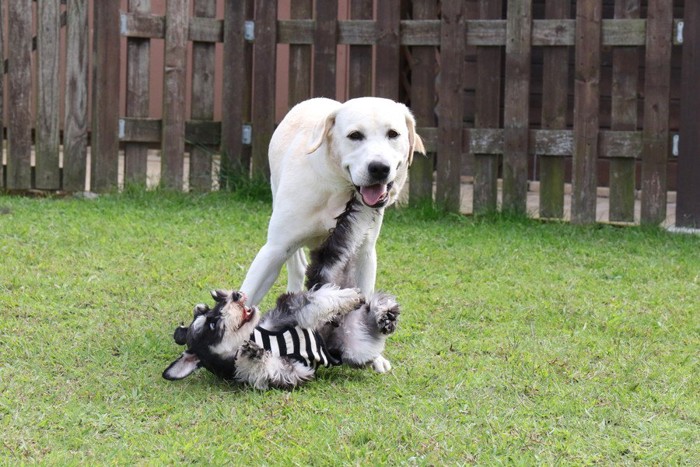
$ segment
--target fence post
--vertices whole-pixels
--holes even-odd
[[[291,44],[289,47],[289,63],[290,61],[289,74],[288,107],[290,108],[298,103],[307,99],[311,96],[311,45],[303,44]],[[310,19],[313,15],[313,0],[292,0],[291,5],[291,19]]]
[[[4,43],[4,26],[5,22],[4,13],[4,6],[1,0],[0,1],[0,69],[4,76],[5,70]],[[4,129],[4,85],[5,81],[3,78],[0,82],[0,129]],[[5,188],[5,182],[4,159],[3,152],[0,152],[0,189]],[[0,136],[0,143],[4,140],[4,136]]]
[[[94,26],[93,45],[94,49],[93,80],[91,170],[91,190],[98,192],[107,191],[116,188],[118,183],[118,151],[119,141],[118,136],[120,45],[119,20],[119,2],[99,1],[93,4]]]
[[[599,129],[599,112],[601,48],[601,29],[602,9],[601,0],[581,0],[576,3],[576,30],[575,47],[576,63],[574,96],[574,146],[572,176],[571,222],[575,224],[593,223],[596,219],[597,185],[597,164]]]
[[[40,189],[56,190],[60,188],[59,155],[59,50],[59,31],[60,23],[58,2],[44,1],[38,2],[37,27],[36,79],[37,83],[35,142],[35,186]]]
[[[221,146],[221,163],[220,182],[222,187],[230,186],[232,176],[238,172],[243,172],[242,176],[247,179],[250,169],[250,146],[244,146],[242,139],[242,128],[244,122],[250,123],[252,54],[251,47],[246,41],[244,37],[245,22],[253,0],[224,1],[224,20],[223,75],[222,107]]]
[[[475,109],[475,128],[494,129],[500,126],[502,54],[502,47],[496,46],[479,46],[476,51],[477,59],[477,79]],[[497,190],[499,155],[495,154],[474,154],[474,177],[473,212],[477,214],[497,210]],[[480,0],[480,19],[502,19],[502,2],[495,2],[491,0]]]
[[[566,129],[566,124],[568,96],[569,62],[569,48],[565,46],[554,46],[543,49],[543,75],[542,128],[554,130]],[[565,159],[560,156],[552,156],[542,153],[540,160],[540,201],[539,212],[541,218],[564,218],[564,211]],[[571,5],[570,1],[554,0],[547,0],[545,7],[545,16],[549,19],[569,19],[571,14]]]
[[[87,130],[88,90],[88,0],[67,0],[66,77],[65,110],[63,145],[63,190],[71,192],[86,190],[87,144],[88,128]]]
[[[680,152],[678,160],[678,184],[676,214],[676,223],[677,227],[700,228],[700,94],[697,90],[697,84],[700,80],[700,3],[696,1],[685,2],[684,23],[681,104]]]
[[[8,37],[12,39],[12,45],[8,50],[8,101],[7,144],[7,189],[23,190],[31,188],[31,86],[32,7],[32,0],[14,0],[9,2],[8,11]]]
[[[164,61],[163,107],[161,152],[161,185],[176,190],[183,190],[183,185],[185,138],[185,76],[186,64],[187,36],[189,12],[187,8],[190,3],[186,0],[167,0],[166,6],[165,50]]]
[[[372,95],[372,85],[373,81],[372,72],[372,46],[366,45],[349,45],[349,68],[348,72],[349,76],[348,84],[349,98],[353,98]],[[351,0],[350,12],[352,20],[369,20],[373,19],[373,0]],[[418,1],[414,0],[414,6]]]
[[[521,213],[526,213],[528,172],[529,136],[529,106],[531,46],[532,12],[532,0],[508,0],[505,70],[504,139],[503,170],[503,209]]]
[[[127,76],[126,99],[126,117],[149,117],[149,94],[150,38],[127,38]],[[125,157],[124,176],[125,183],[132,183],[145,186],[147,181],[147,161],[148,149],[147,145],[138,143],[125,143],[124,148]],[[129,0],[128,6],[130,11],[149,14],[151,10],[150,0]]]
[[[193,120],[213,120],[214,112],[214,94],[215,52],[213,43],[194,42],[192,48],[192,90],[191,115]],[[204,146],[196,141],[191,141],[189,176],[189,186],[191,190],[207,192],[212,190],[212,172],[213,148]],[[194,4],[194,16],[212,18],[216,16],[216,0],[196,0]]]
[[[613,71],[611,128],[615,131],[636,131],[638,114],[637,92],[639,69],[639,49],[635,47],[618,47],[613,50]],[[634,216],[636,175],[636,160],[632,158],[611,158],[610,163],[610,200],[609,221],[634,222]],[[615,19],[627,19],[640,18],[640,0],[616,0],[615,7]]]
[[[377,17],[376,26],[378,32],[376,46],[376,68],[375,83],[377,96],[395,100],[399,100],[400,72],[400,40],[399,33],[401,4],[400,0],[383,0],[377,3]]]
[[[315,18],[316,28],[314,34],[314,65],[313,76],[314,86],[313,95],[316,97],[336,98],[336,78],[337,24],[338,6],[336,1],[317,1]]]
[[[650,0],[648,5],[645,70],[644,129],[643,127],[641,224],[657,225],[665,220],[667,207],[667,169],[669,149],[669,111],[673,14],[673,3],[666,0]]]
[[[464,107],[462,73],[466,43],[465,30],[465,15],[463,1],[450,1],[442,4],[442,12],[440,36],[440,59],[441,65],[438,89],[438,135],[436,201],[445,209],[458,213],[461,203],[461,186],[460,175],[461,169]]]
[[[411,106],[415,116],[418,127],[435,127],[435,76],[437,67],[436,58],[436,48],[432,46],[413,46],[411,50]],[[416,155],[410,168],[409,203],[414,206],[426,201],[432,201],[433,173],[435,153],[430,151],[426,156]],[[432,0],[413,0],[413,15],[415,20],[434,20],[438,15],[436,2]]]

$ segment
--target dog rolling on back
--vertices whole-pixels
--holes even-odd
[[[352,285],[352,271],[361,235],[355,227],[358,216],[373,216],[373,210],[364,206],[353,197],[337,220],[336,226],[323,244],[311,253],[312,263],[307,272],[308,291],[282,294],[278,299],[276,307],[261,317],[258,308],[246,306],[246,295],[235,291],[212,291],[216,306],[196,305],[191,325],[178,327],[174,334],[175,343],[187,346],[187,350],[164,371],[163,377],[170,380],[183,379],[202,366],[222,378],[249,384],[257,389],[278,388],[293,388],[313,378],[317,367],[343,363],[357,368],[370,364],[377,372],[384,373],[392,367],[382,354],[387,336],[396,330],[399,307],[395,299],[388,294],[376,293],[365,299]]]

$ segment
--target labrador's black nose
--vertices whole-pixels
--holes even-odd
[[[379,181],[385,179],[389,175],[391,168],[387,165],[380,162],[371,162],[368,166],[368,172],[370,176],[373,180]]]

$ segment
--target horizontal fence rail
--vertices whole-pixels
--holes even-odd
[[[664,0],[529,0],[525,1],[473,0],[441,3],[422,0],[282,1],[150,0],[38,2],[34,9],[31,0],[0,0],[1,52],[7,75],[5,121],[7,144],[0,175],[0,186],[7,190],[110,191],[124,184],[146,184],[150,157],[158,155],[161,186],[204,191],[234,183],[238,177],[269,177],[266,149],[276,122],[275,108],[279,98],[291,105],[311,96],[354,97],[370,94],[408,102],[414,111],[430,157],[416,159],[410,178],[410,200],[432,199],[452,210],[464,209],[462,185],[466,177],[474,185],[470,211],[481,212],[500,208],[525,212],[529,181],[539,180],[539,217],[564,218],[565,185],[571,184],[571,221],[579,223],[594,223],[602,162],[610,198],[610,221],[658,224],[666,218],[669,167],[675,167],[673,153],[678,141],[678,96],[674,89],[679,70],[684,33],[697,18],[682,18],[683,7]],[[162,44],[161,95],[152,95],[155,40]],[[277,57],[281,49],[288,58],[288,74],[280,74]],[[678,201],[687,209],[683,219],[696,224],[692,203]],[[288,95],[281,97],[275,79],[285,79]],[[158,102],[163,116],[153,117],[150,103]],[[336,88],[341,73],[346,73],[344,88]],[[635,198],[641,198],[641,213],[635,214]],[[221,104],[221,117],[215,119],[215,106]],[[91,27],[93,50],[88,50]]]

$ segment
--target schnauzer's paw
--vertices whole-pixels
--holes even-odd
[[[378,313],[376,317],[377,323],[378,328],[381,333],[387,335],[392,333],[396,330],[398,322],[398,310],[394,308],[390,308],[384,312]]]
[[[372,367],[376,372],[381,374],[386,373],[391,370],[392,367],[390,361],[380,355],[374,359],[372,363]]]
[[[262,359],[264,355],[265,350],[252,341],[248,340],[243,343],[240,349],[240,356],[251,360],[256,359]]]
[[[208,305],[200,303],[200,304],[195,305],[194,309],[194,313],[195,317],[210,311],[210,307]]]
[[[338,314],[344,314],[356,309],[365,302],[364,296],[358,289],[352,288],[343,288],[335,290],[335,298],[337,305],[337,310]]]

